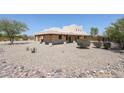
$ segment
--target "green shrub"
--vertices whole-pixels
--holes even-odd
[[[97,48],[101,48],[102,44],[101,42],[95,42],[93,43]]]
[[[86,48],[90,46],[90,41],[88,40],[77,40],[77,45],[81,48]]]
[[[104,42],[103,46],[104,46],[105,49],[110,49],[111,47],[111,43],[109,42]]]

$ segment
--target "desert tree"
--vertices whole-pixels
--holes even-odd
[[[122,19],[118,19],[115,23],[113,23],[109,26],[107,27],[105,32],[107,37],[111,39],[112,41],[119,42],[121,46],[121,48],[123,48],[124,50],[124,18],[120,18]]]
[[[26,24],[22,22],[14,20],[11,20],[6,18],[2,18],[1,20],[0,18],[0,32],[2,32],[9,38],[10,42],[10,44],[13,44],[15,37],[23,32],[26,32],[24,31],[28,30],[28,28]]]
[[[91,27],[91,31],[90,32],[91,36],[95,37],[98,33],[98,28],[96,27]]]

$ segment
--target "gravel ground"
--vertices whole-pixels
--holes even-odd
[[[57,45],[53,46],[43,45],[36,42],[30,41],[32,42],[16,42],[16,44],[14,45],[9,45],[6,43],[1,43],[0,48],[0,77],[54,77],[52,78],[57,77],[124,77],[124,68],[123,57],[124,55],[121,54],[113,51],[101,49],[93,48],[87,49],[83,49],[75,48],[78,46],[75,44]],[[27,46],[28,47],[31,48],[35,47],[37,48],[37,52],[35,53],[31,53],[31,51],[26,51]]]

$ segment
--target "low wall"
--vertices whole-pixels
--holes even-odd
[[[63,40],[56,40],[49,42],[50,41],[46,41],[45,44],[53,43],[51,44],[53,45],[60,44],[64,44],[65,41]]]

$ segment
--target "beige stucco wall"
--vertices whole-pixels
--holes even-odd
[[[60,40],[59,37],[59,35],[37,35],[39,36],[35,36],[35,40],[38,41],[44,40],[42,41],[46,42],[50,42]],[[74,41],[78,39],[78,36],[73,35],[69,36],[69,34],[68,37],[71,37],[71,41]],[[62,35],[62,40],[65,41],[66,41],[66,37],[67,35]],[[84,39],[84,36],[79,36],[79,39],[82,40]]]
[[[36,42],[37,41],[41,41],[42,38],[43,40],[43,36],[42,35],[38,35],[36,36],[35,37]]]
[[[44,42],[51,42],[52,40],[52,35],[44,35],[43,38]]]
[[[59,40],[59,35],[44,35],[43,38],[45,41],[50,41]],[[66,40],[66,36],[64,35],[62,35],[62,40]]]
[[[84,36],[80,36],[79,39],[82,40],[84,39]]]

